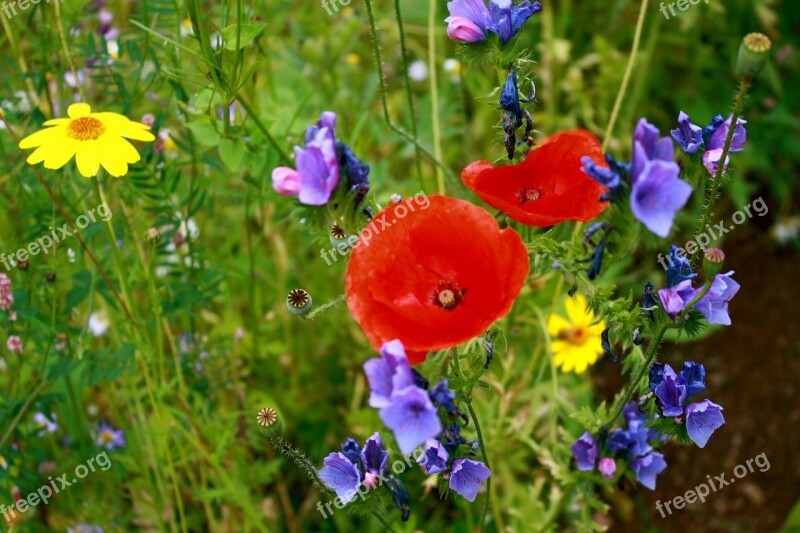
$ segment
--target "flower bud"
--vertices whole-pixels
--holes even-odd
[[[308,313],[311,309],[313,305],[313,301],[310,294],[303,289],[293,289],[288,294],[286,302],[287,308],[289,312],[297,316],[302,316]]]
[[[288,167],[276,167],[272,173],[272,178],[273,188],[278,194],[289,196],[296,196],[299,194],[300,188],[299,176],[296,170]]]
[[[277,412],[273,408],[265,407],[258,412],[256,419],[260,431],[264,436],[271,437],[275,436],[280,432],[282,424]]]
[[[705,273],[709,276],[714,276],[721,272],[725,256],[724,252],[720,249],[716,248],[711,248],[705,251],[703,265]]]
[[[759,74],[765,66],[769,56],[769,52],[771,48],[771,41],[767,36],[761,33],[750,33],[744,37],[739,50],[737,70],[740,76],[748,78],[752,78]]]
[[[447,34],[451,39],[467,43],[471,43],[481,41],[486,38],[485,34],[482,29],[473,22],[465,17],[454,16],[448,18],[448,23]]]

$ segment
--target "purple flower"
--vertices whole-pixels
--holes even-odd
[[[627,430],[615,429],[610,435],[608,441],[608,450],[615,452],[627,452],[634,446],[635,442],[633,438]]]
[[[455,0],[447,3],[450,16],[445,20],[448,24],[448,34],[451,38],[465,42],[476,42],[484,39],[486,30],[497,34],[504,45],[518,33],[525,22],[536,13],[542,11],[542,5],[538,1],[531,3],[525,0],[514,6],[511,0],[491,0],[488,9],[482,0]]]
[[[740,285],[731,278],[735,271],[731,271],[727,273],[716,275],[708,292],[694,306],[706,319],[709,324],[731,325],[731,320],[728,313],[728,304],[739,291]],[[698,289],[692,294],[692,298],[697,294],[703,289]]]
[[[609,457],[604,457],[599,460],[598,469],[605,479],[609,479],[613,478],[617,468],[614,459]]]
[[[428,474],[433,474],[447,470],[447,462],[449,458],[449,454],[444,446],[440,441],[433,439],[429,439],[425,444],[422,454],[417,459],[417,463],[425,467]]]
[[[707,135],[707,150],[703,155],[703,163],[707,170],[712,176],[716,175],[722,154],[724,150],[724,145],[732,123],[732,114],[727,120],[723,121],[721,116],[716,117],[710,126],[704,130],[704,135]],[[746,141],[746,131],[744,126],[747,122],[741,119],[737,119],[737,124],[735,128],[731,144],[729,149],[729,153],[739,152],[744,150],[744,145]],[[730,157],[726,157],[723,168],[723,172],[727,171]]]
[[[295,146],[294,150],[296,158],[296,170],[286,167],[277,167],[272,174],[273,186],[278,193],[286,195],[294,195],[295,191],[301,203],[307,205],[323,205],[328,202],[339,181],[339,170],[337,148],[335,133],[336,113],[325,111],[321,116],[317,124],[308,127],[305,136],[305,147]]]
[[[691,361],[684,362],[683,367],[680,373],[680,377],[686,385],[687,389],[686,391],[687,397],[693,396],[705,390],[706,388],[704,381],[705,377],[705,369],[702,364]]]
[[[635,473],[637,481],[651,490],[655,490],[656,484],[656,476],[665,469],[667,465],[662,454],[654,452],[634,460],[631,464],[631,466]]]
[[[655,388],[654,392],[660,403],[663,415],[671,417],[678,416],[683,413],[683,404],[686,398],[687,387],[683,381],[668,364],[664,366],[662,380]]]
[[[449,484],[450,489],[456,492],[472,503],[476,499],[478,491],[482,482],[491,476],[491,471],[481,462],[475,461],[468,459],[458,459],[453,462]]]
[[[674,145],[669,137],[661,138],[659,130],[644,119],[640,119],[634,134],[633,157],[631,168],[631,183],[632,189],[630,199],[631,208],[636,218],[655,234],[664,237],[668,235],[676,212],[683,207],[688,200],[692,190],[689,184],[679,179],[680,168],[674,161]]]
[[[41,437],[47,434],[55,433],[58,430],[57,417],[56,413],[51,413],[52,420],[43,413],[39,412],[34,414],[33,421],[40,430],[37,435]]]
[[[694,291],[691,280],[685,280],[672,287],[658,290],[658,295],[665,312],[670,316],[674,318],[684,311],[685,307],[694,297]]]
[[[353,463],[341,452],[333,452],[326,457],[323,462],[323,467],[319,472],[320,477],[326,485],[333,489],[344,504],[348,503],[354,498],[361,483],[361,474],[357,466]]]
[[[620,174],[616,171],[610,168],[605,168],[598,165],[588,156],[584,156],[581,160],[583,165],[581,170],[599,183],[610,190],[609,196],[613,196],[619,191],[621,180]],[[602,200],[607,198],[600,197]]]
[[[111,426],[105,419],[97,428],[97,434],[95,442],[97,445],[103,447],[109,451],[112,451],[117,448],[121,448],[126,446],[126,440],[124,436],[124,432]]]
[[[721,412],[724,408],[708,400],[703,400],[702,402],[694,403],[689,405],[686,410],[686,427],[689,438],[702,449],[705,445],[714,431],[722,426],[725,422],[724,418]]]
[[[375,432],[371,437],[367,439],[363,448],[360,456],[364,469],[367,473],[380,474],[384,471],[388,458],[388,453],[382,447],[382,440],[379,433]]]
[[[681,147],[684,151],[690,154],[695,154],[703,144],[703,129],[692,123],[689,116],[681,110],[678,120],[679,127],[671,131],[671,136]]]
[[[373,358],[364,363],[364,368],[371,391],[369,405],[375,408],[384,408],[392,404],[391,395],[394,390],[400,390],[414,384],[414,377],[401,341],[393,340],[383,344],[380,351],[381,358]]]
[[[578,438],[571,448],[575,460],[580,471],[590,471],[594,469],[598,453],[598,446],[592,435],[586,431],[582,436]]]
[[[666,364],[658,362],[654,362],[650,365],[649,372],[649,388],[651,392],[654,392],[656,387],[661,384],[663,380],[664,370]]]
[[[427,392],[414,384],[401,390],[393,392],[390,405],[382,408],[379,413],[382,420],[394,433],[399,447],[403,454],[409,454],[417,447],[429,439],[434,438],[443,430],[435,408]]]
[[[679,179],[680,169],[676,163],[659,160],[653,160],[647,162],[632,189],[630,201],[634,216],[652,232],[661,237],[668,237],[676,212],[684,206],[690,197],[693,188],[687,183]]]
[[[476,24],[467,18],[458,16],[452,16],[447,19],[448,24],[447,33],[448,37],[454,40],[469,43],[481,41],[486,38],[484,31]]]

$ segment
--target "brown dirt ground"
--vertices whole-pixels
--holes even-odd
[[[669,468],[659,476],[656,491],[623,489],[607,495],[612,511],[600,520],[609,524],[611,532],[646,531],[760,532],[778,531],[800,494],[800,455],[798,449],[800,350],[800,259],[794,253],[777,251],[767,235],[767,224],[774,220],[771,213],[763,219],[755,219],[731,232],[725,245],[726,266],[736,271],[735,279],[743,286],[729,308],[733,325],[699,342],[664,347],[661,358],[675,365],[689,359],[701,361],[707,368],[707,397],[724,407],[726,425],[715,433],[704,449],[667,444],[664,452]],[[695,503],[662,518],[655,508],[656,500],[664,502],[723,472],[730,480],[734,467],[762,453],[766,454],[771,467],[764,473],[754,466],[754,472],[710,495],[704,503]],[[617,367],[606,361],[595,369],[593,376],[601,397],[610,398],[623,385]]]

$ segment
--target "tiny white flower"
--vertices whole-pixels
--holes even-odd
[[[416,60],[410,64],[408,70],[408,74],[409,78],[415,81],[425,81],[428,77],[428,68],[425,62],[420,60]]]
[[[88,323],[88,330],[96,337],[100,337],[106,334],[111,322],[107,314],[104,310],[101,310],[91,314]]]

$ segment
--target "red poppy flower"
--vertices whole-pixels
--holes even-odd
[[[465,201],[443,196],[431,196],[423,204],[416,198],[393,204],[381,211],[363,231],[352,252],[346,275],[347,306],[373,346],[378,350],[384,341],[401,340],[413,365],[423,362],[427,352],[456,346],[484,333],[489,326],[507,313],[521,290],[529,270],[527,249],[514,229],[500,229],[495,219],[483,209]]]
[[[530,226],[546,227],[568,220],[588,221],[596,217],[606,208],[607,202],[598,199],[607,189],[582,171],[581,157],[587,156],[603,167],[607,169],[600,143],[590,132],[583,130],[569,130],[554,135],[528,154],[521,164],[495,167],[488,161],[475,161],[462,171],[462,181],[483,200],[493,207],[502,211],[514,220]]]

